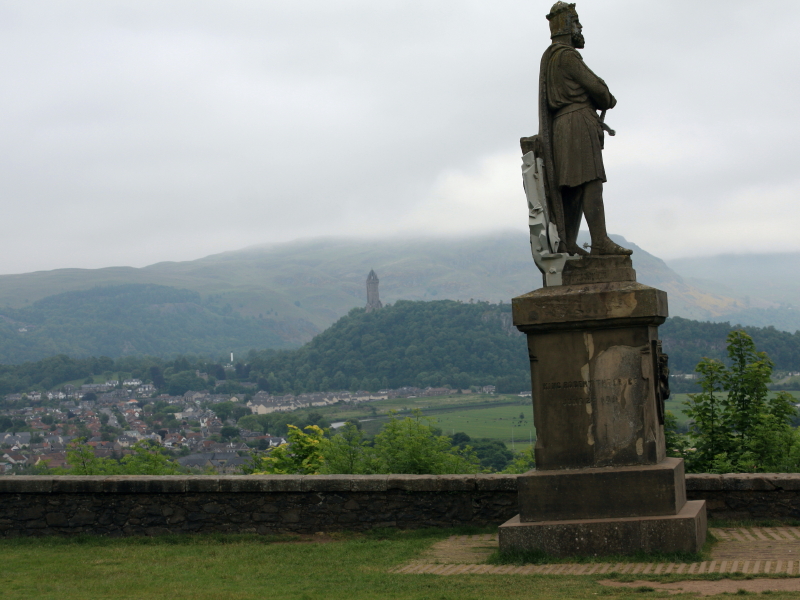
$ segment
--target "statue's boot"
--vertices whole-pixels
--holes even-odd
[[[604,239],[598,242],[593,241],[591,249],[591,255],[597,256],[600,255],[632,255],[632,250],[623,247],[617,244],[607,237]]]
[[[576,244],[567,244],[566,249],[567,252],[572,255],[584,256],[588,256],[589,254],[588,252]]]

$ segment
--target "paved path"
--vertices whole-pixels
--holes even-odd
[[[492,553],[497,550],[497,535],[454,536],[435,544],[419,559],[395,569],[395,573],[452,575],[469,573],[482,574],[540,574],[563,575],[600,575],[614,572],[632,575],[739,573],[764,575],[781,573],[800,577],[800,528],[790,527],[756,527],[752,528],[714,528],[709,531],[720,541],[712,549],[711,560],[699,563],[558,563],[539,565],[490,565],[484,563]]]

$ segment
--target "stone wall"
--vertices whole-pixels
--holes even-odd
[[[722,475],[700,474],[686,474],[687,498],[691,500],[706,500],[709,518],[731,520],[800,520],[800,474],[730,474]]]
[[[80,477],[16,476],[0,477],[0,536],[92,533],[104,535],[126,535],[207,532],[250,533],[314,533],[319,531],[364,530],[381,527],[417,528],[468,525],[482,526],[500,524],[517,513],[516,476],[499,475],[453,476],[375,475],[277,476],[140,476]]]
[[[384,475],[366,476],[336,475],[326,476],[136,476],[86,477],[10,476],[0,477],[0,536],[97,534],[114,536],[196,532],[269,533],[363,530],[380,527],[406,528],[498,525],[518,513],[516,475]],[[706,499],[710,518],[739,519],[800,519],[800,475],[786,474],[751,475],[686,475],[688,499]]]

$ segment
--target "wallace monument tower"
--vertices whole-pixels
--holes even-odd
[[[606,176],[602,156],[605,133],[616,134],[605,122],[606,112],[618,104],[605,82],[585,64],[579,50],[585,46],[576,5],[558,1],[547,16],[552,42],[541,59],[538,83],[538,135],[521,138],[523,184],[528,203],[531,251],[536,265],[542,273],[544,287],[512,300],[514,325],[527,336],[537,437],[535,448],[536,469],[520,476],[518,486],[520,514],[500,527],[500,551],[535,550],[558,556],[688,551],[698,552],[707,537],[705,501],[686,501],[683,459],[666,458],[664,431],[664,402],[669,393],[667,358],[661,351],[658,328],[668,316],[666,292],[637,283],[629,251],[615,243],[607,236],[603,192]],[[576,244],[581,218],[585,218],[592,236],[589,252]]]

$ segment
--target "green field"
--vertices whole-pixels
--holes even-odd
[[[432,418],[445,434],[451,435],[455,432],[463,432],[474,438],[484,438],[499,439],[519,451],[536,439],[536,431],[532,421],[532,408],[531,399],[512,395],[464,395],[454,394],[447,396],[397,399],[372,402],[357,405],[343,404],[327,407],[310,409],[325,415],[331,423],[351,419],[361,420],[364,431],[369,435],[377,434],[388,419],[391,411],[395,411],[398,416],[410,416],[414,410],[419,410],[424,416]],[[679,425],[684,426],[689,422],[684,412],[688,394],[673,394],[666,404],[666,409],[676,415]],[[794,397],[800,401],[800,392],[789,392]],[[520,420],[520,413],[524,418]]]
[[[357,405],[345,404],[306,410],[321,413],[332,423],[352,419],[361,420],[364,431],[370,436],[378,433],[393,411],[398,417],[410,416],[418,409],[424,416],[434,419],[436,425],[446,434],[450,435],[455,432],[463,432],[474,438],[489,438],[502,440],[511,447],[513,430],[514,447],[518,450],[528,445],[530,439],[535,439],[535,431],[532,426],[532,407],[530,398],[524,398],[514,395],[468,395],[455,394],[446,396],[414,398],[403,398],[371,402]],[[519,419],[520,414],[524,414],[524,419]]]
[[[624,589],[604,587],[597,582],[609,575],[578,576],[533,574],[470,574],[447,576],[391,573],[392,569],[416,559],[434,543],[453,535],[492,531],[439,529],[410,531],[387,530],[356,534],[345,532],[310,536],[202,535],[173,535],[158,537],[110,538],[83,536],[76,538],[25,538],[0,540],[3,565],[0,575],[0,597],[11,600],[151,599],[156,600],[259,600],[269,597],[303,600],[385,600],[481,600],[501,598],[511,600],[572,600],[600,598],[668,597],[648,587]],[[797,597],[790,593],[776,593],[771,598]],[[697,597],[680,593],[679,598]],[[653,580],[658,576],[636,576]]]
[[[532,407],[529,401],[520,406],[520,404],[444,412],[432,415],[445,434],[462,431],[474,438],[489,438],[501,440],[507,444],[509,448],[514,447],[517,451],[528,446],[531,440],[535,440],[535,432],[532,419]],[[522,420],[518,419],[522,413],[526,417]]]

